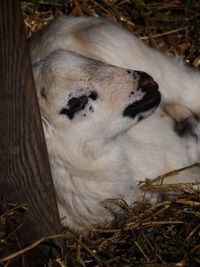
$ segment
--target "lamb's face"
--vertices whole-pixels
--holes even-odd
[[[58,50],[34,66],[34,73],[38,97],[43,119],[46,138],[61,138],[64,146],[73,143],[85,144],[92,141],[105,142],[105,143],[134,126],[137,122],[153,113],[160,102],[160,94],[158,91],[158,85],[154,82],[152,78],[145,73],[111,66],[94,60],[83,57],[72,52],[62,50]]]

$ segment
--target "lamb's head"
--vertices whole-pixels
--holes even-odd
[[[150,76],[145,73],[111,66],[98,61],[86,58],[72,52],[64,50],[57,50],[41,61],[34,65],[34,74],[39,102],[43,120],[44,130],[49,150],[53,143],[69,152],[69,158],[74,152],[78,158],[82,148],[92,143],[105,144],[112,140],[132,127],[142,119],[152,114],[160,103],[160,95],[157,84]],[[74,148],[77,147],[79,151]]]

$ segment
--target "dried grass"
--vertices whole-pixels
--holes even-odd
[[[58,259],[50,259],[48,267],[56,263],[61,267],[66,266],[80,267],[91,266],[106,266],[110,267],[129,266],[144,266],[148,267],[165,266],[187,266],[198,267],[200,263],[200,190],[194,190],[191,186],[185,186],[179,185],[178,189],[180,193],[179,198],[175,200],[166,199],[152,204],[146,200],[136,203],[129,207],[123,199],[112,199],[106,200],[120,208],[120,214],[115,214],[116,218],[112,224],[106,225],[95,225],[91,226],[87,234],[79,234],[72,232],[67,229],[62,233],[57,235],[44,237],[25,248],[20,248],[19,242],[15,237],[15,233],[19,228],[24,226],[19,222],[19,215],[27,211],[23,206],[1,205],[3,208],[0,212],[0,232],[1,236],[0,251],[0,255],[8,255],[0,259],[1,266],[10,266],[12,260],[23,256],[23,254],[32,249],[41,243],[50,239],[60,237],[65,240],[65,246],[63,249],[63,255]],[[182,169],[162,176],[162,180],[170,176],[185,171]],[[159,181],[161,177],[157,177],[151,182],[151,186]],[[173,191],[175,187],[168,185],[169,192]],[[200,165],[196,164],[187,168],[200,167]],[[148,179],[141,186],[149,185]]]

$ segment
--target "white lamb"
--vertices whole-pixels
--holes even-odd
[[[130,204],[140,198],[141,193],[137,186],[138,182],[147,178],[153,178],[167,172],[200,161],[200,124],[199,120],[200,110],[200,77],[199,72],[179,64],[176,60],[163,55],[143,44],[127,30],[116,24],[101,18],[90,17],[71,17],[63,16],[56,19],[32,38],[30,45],[34,74],[50,161],[57,197],[60,215],[64,223],[76,230],[82,230],[94,223],[109,221],[113,219],[113,214],[105,206],[104,200],[110,198],[122,198]],[[200,174],[196,168],[179,176],[170,177],[166,182],[184,182],[200,180]],[[162,97],[161,105],[156,109],[160,102],[160,94],[158,90],[158,84]]]

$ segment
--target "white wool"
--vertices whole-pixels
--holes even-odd
[[[175,59],[165,56],[143,44],[127,30],[116,24],[101,18],[94,18],[83,17],[75,18],[63,16],[56,19],[40,32],[33,37],[30,43],[31,55],[34,66],[34,74],[44,126],[54,183],[57,195],[60,216],[64,218],[63,222],[73,229],[81,230],[90,224],[110,220],[114,217],[104,206],[104,199],[122,197],[129,203],[138,200],[141,194],[137,186],[138,181],[154,177],[199,161],[200,157],[200,146],[199,142],[200,127],[197,119],[194,123],[194,136],[179,137],[174,130],[174,121],[184,119],[193,115],[197,118],[200,112],[200,76],[198,72],[186,67]],[[139,122],[137,116],[133,119],[122,117],[122,110],[133,101],[143,99],[143,91],[137,90],[140,77],[137,72],[133,72],[134,78],[129,75],[126,69],[143,71],[151,75],[158,84],[163,99],[160,107],[152,116],[153,110],[147,112],[144,116],[151,116]],[[90,100],[85,109],[81,111],[71,120],[58,112],[67,104],[71,95],[78,97],[89,94],[94,88],[99,97],[96,101]],[[169,182],[186,182],[190,177],[194,181],[200,179],[199,171],[195,169],[181,175],[170,177]],[[46,94],[46,100],[40,93],[43,87]],[[134,96],[129,95],[134,91]],[[90,105],[93,112],[89,110]]]

